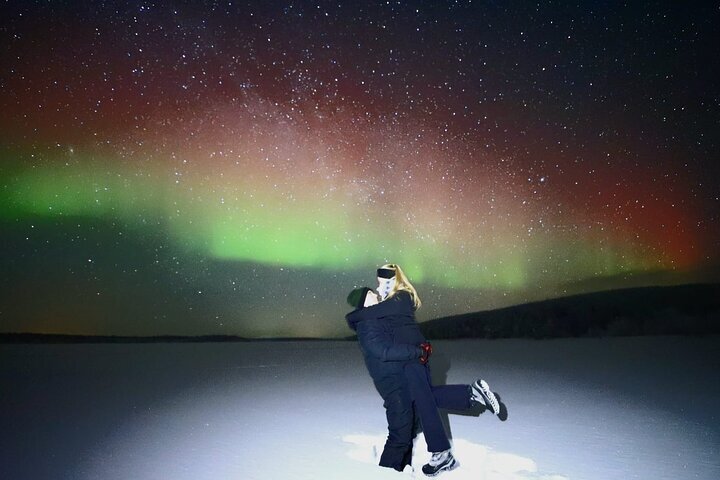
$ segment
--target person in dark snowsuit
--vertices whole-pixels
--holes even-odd
[[[364,287],[352,291],[348,297],[348,303],[356,309],[346,315],[346,319],[350,328],[357,333],[358,341],[369,373],[378,392],[383,399],[388,425],[388,436],[379,462],[380,466],[392,468],[401,472],[411,461],[416,419],[404,371],[404,364],[409,361],[417,362],[423,353],[419,347],[409,344],[394,344],[390,325],[382,319],[394,313],[395,304],[389,303],[378,304],[376,295],[370,288]]]
[[[479,379],[471,385],[432,385],[429,368],[427,362],[432,352],[432,347],[422,334],[414,314],[421,303],[416,291],[399,266],[394,264],[387,264],[378,269],[378,289],[382,302],[377,306],[385,306],[383,316],[378,317],[395,345],[420,348],[420,361],[405,361],[403,367],[414,409],[421,422],[428,449],[433,454],[430,462],[422,467],[426,475],[432,476],[455,468],[459,465],[452,455],[450,444],[439,414],[438,409],[465,410],[472,408],[476,403],[488,407],[497,415],[500,411],[499,403],[484,380]]]

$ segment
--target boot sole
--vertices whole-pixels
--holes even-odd
[[[433,473],[426,473],[423,471],[423,475],[430,477],[434,477],[445,471],[449,471],[453,470],[459,466],[459,462],[454,458],[453,458],[452,462],[442,467],[435,472]]]
[[[488,384],[483,379],[479,382],[475,382],[473,386],[483,397],[487,406],[489,406],[495,415],[499,414],[500,410],[499,403],[497,399],[490,389]]]

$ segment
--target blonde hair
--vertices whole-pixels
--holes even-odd
[[[421,307],[422,303],[416,290],[398,264],[385,264],[380,268],[394,270],[396,274],[395,277],[396,281],[394,286],[388,295],[388,299],[400,291],[405,291],[410,294],[416,309]]]

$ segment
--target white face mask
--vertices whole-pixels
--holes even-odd
[[[389,279],[378,277],[378,293],[383,301],[385,300],[392,290],[396,284],[396,278],[394,277]]]

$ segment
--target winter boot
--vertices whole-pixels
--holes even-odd
[[[452,454],[450,449],[440,452],[434,452],[429,463],[425,464],[422,468],[423,473],[427,476],[435,476],[444,471],[449,471],[454,469],[459,466]]]
[[[495,415],[500,414],[500,408],[498,400],[485,381],[480,379],[472,384],[472,399],[477,402],[484,404],[492,410]]]

